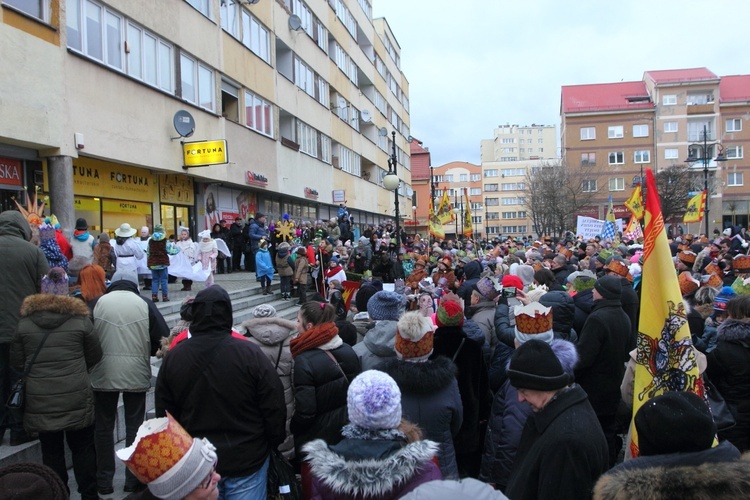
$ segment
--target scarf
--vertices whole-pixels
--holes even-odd
[[[344,269],[339,265],[338,265],[333,268],[327,267],[329,268],[326,268],[324,273],[327,278],[334,276]]]
[[[333,322],[316,325],[290,341],[290,346],[292,357],[295,358],[301,353],[325,344],[334,338],[338,333],[338,329]]]
[[[199,243],[199,249],[200,253],[208,253],[212,252],[214,248],[218,248],[217,247],[215,240],[211,239],[210,241],[206,242],[205,243],[202,239]]]

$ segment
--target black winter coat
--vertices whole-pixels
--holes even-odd
[[[293,377],[293,382],[295,389],[295,412],[292,418],[290,428],[294,436],[297,457],[302,457],[300,449],[304,444],[315,439],[322,439],[330,445],[338,443],[342,438],[339,430],[348,423],[347,400],[347,393],[350,382],[361,372],[360,361],[352,347],[345,343],[335,349],[328,351],[336,358],[341,370],[336,365],[324,351],[316,348],[305,351],[296,356]],[[341,369],[346,375],[342,374]]]
[[[191,337],[170,350],[163,360],[156,383],[155,395],[156,415],[162,418],[167,410],[193,437],[205,437],[217,448],[218,462],[216,471],[224,477],[243,477],[254,473],[262,466],[270,451],[285,440],[286,408],[283,386],[272,363],[255,343],[231,337],[232,313],[230,297],[219,285],[200,291],[193,302],[192,311],[196,319],[190,325]]]
[[[588,316],[590,314],[594,304],[593,297],[593,289],[590,289],[576,293],[573,297],[575,308],[575,313],[573,325],[573,328],[577,333],[579,337]]]
[[[478,451],[481,447],[479,422],[487,419],[489,415],[491,400],[488,384],[488,377],[481,345],[468,337],[461,327],[438,327],[434,334],[434,350],[430,359],[434,359],[441,355],[451,359],[456,356],[454,362],[458,370],[457,380],[463,406],[463,423],[458,434],[454,439],[454,445],[458,454]],[[484,341],[483,335],[480,341]]]
[[[471,303],[471,299],[472,287],[479,281],[482,270],[480,262],[473,260],[464,266],[464,272],[463,281],[456,291],[457,295],[464,300],[465,308],[465,314],[468,314]]]
[[[576,382],[587,392],[588,398],[598,415],[614,414],[621,397],[620,388],[625,369],[625,364],[629,358],[629,343],[631,331],[630,320],[622,309],[620,301],[616,299],[603,299],[595,301],[591,314],[588,317],[579,337],[577,347],[580,359],[575,371]]]
[[[620,300],[622,308],[630,320],[631,326],[631,334],[630,343],[628,347],[629,350],[636,348],[636,343],[638,330],[639,310],[640,305],[638,295],[633,287],[633,283],[626,278],[621,278],[622,292]]]
[[[591,498],[593,487],[597,480],[608,468],[608,447],[599,423],[583,389],[576,385],[560,393],[540,412],[531,414],[525,424],[507,488],[504,492],[512,500],[537,499],[578,500]]]
[[[573,327],[576,309],[573,298],[566,292],[562,291],[550,291],[540,297],[539,302],[546,307],[551,307],[553,311],[553,329],[555,337],[573,342],[577,342],[577,333]]]

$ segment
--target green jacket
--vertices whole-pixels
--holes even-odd
[[[28,296],[38,293],[41,279],[49,270],[49,265],[43,252],[40,248],[29,242],[31,235],[31,230],[29,224],[20,212],[13,210],[6,210],[0,214],[0,272],[0,281],[3,291],[0,303],[0,343],[10,343],[15,336],[22,302]]]
[[[89,315],[89,309],[83,301],[72,297],[43,294],[35,294],[26,298],[21,308],[17,334],[11,345],[10,356],[12,367],[19,371],[24,371],[47,331],[49,334],[26,378],[26,403],[24,415],[24,428],[30,432],[44,432],[79,429],[92,425],[94,421],[94,401],[88,371],[102,359],[102,350]]]

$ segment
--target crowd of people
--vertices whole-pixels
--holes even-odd
[[[112,494],[116,459],[113,433],[119,400],[124,406],[126,452],[116,455],[127,464],[124,488],[138,498],[264,498],[276,450],[297,470],[306,499],[454,498],[461,494],[474,498],[619,498],[643,496],[668,498],[704,491],[731,499],[750,495],[750,463],[739,456],[750,449],[750,247],[741,228],[729,228],[716,238],[684,235],[669,240],[699,372],[720,392],[733,413],[734,426],[718,428],[706,400],[689,393],[668,391],[647,401],[633,416],[633,383],[640,302],[644,242],[574,236],[432,242],[392,232],[390,224],[366,228],[356,240],[345,210],[326,224],[295,224],[288,217],[268,226],[259,212],[250,223],[218,224],[194,245],[187,230],[172,242],[159,224],[139,237],[127,223],[117,228],[115,244],[77,228],[69,249],[60,243],[53,221],[39,227],[39,245],[31,242],[34,229],[17,211],[0,213],[0,270],[13,284],[0,308],[4,391],[10,389],[10,368],[26,375],[26,404],[21,423],[3,419],[13,444],[39,436],[44,463],[67,485],[64,442],[70,447],[78,489],[84,499]],[[170,331],[154,302],[165,299],[170,255],[178,254],[220,272],[254,271],[265,294],[278,275],[283,299],[299,297],[297,322],[281,318],[269,302],[256,307],[250,320],[234,325],[231,298],[221,286],[207,286],[181,304],[181,321]],[[157,470],[138,454],[155,452],[141,441],[168,428],[173,436],[158,445],[182,447],[176,459]],[[156,420],[143,422],[154,354],[162,359],[155,386]],[[627,443],[631,421],[638,433],[639,457],[630,457]],[[139,261],[145,254],[151,282],[139,281]],[[293,226],[292,233],[274,231],[279,223]],[[141,286],[152,288],[152,298],[140,296]],[[218,238],[232,251],[218,252]],[[87,260],[77,270],[76,257]]]

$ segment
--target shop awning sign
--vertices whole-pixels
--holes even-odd
[[[228,163],[227,140],[217,140],[215,141],[209,141],[187,142],[183,143],[184,168],[215,165]]]

